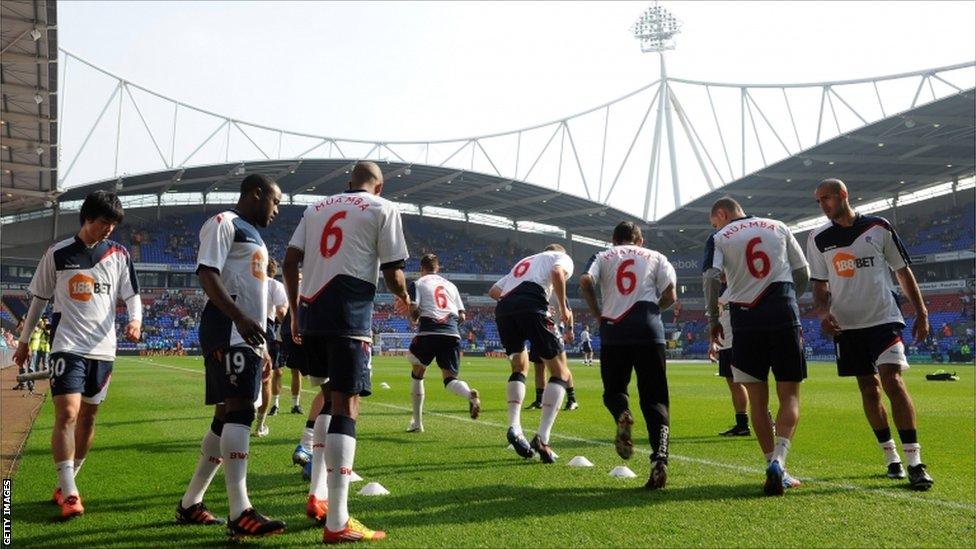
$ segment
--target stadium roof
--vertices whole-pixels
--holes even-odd
[[[727,194],[739,201],[747,213],[775,218],[790,225],[821,214],[813,199],[814,188],[821,180],[828,177],[840,178],[847,184],[853,204],[903,195],[939,183],[972,176],[976,162],[976,90],[968,89],[934,102],[886,118],[823,143],[757,171],[700,197],[662,218],[652,225],[674,248],[701,247],[712,230],[707,221],[712,202]]]
[[[441,207],[471,214],[487,214],[522,221],[556,226],[568,232],[593,239],[608,240],[615,224],[624,219],[642,223],[639,218],[614,208],[568,194],[522,182],[486,174],[443,167],[395,162],[380,162],[385,180],[384,196],[398,202],[413,204],[422,207]],[[286,195],[328,195],[346,190],[349,172],[357,161],[349,159],[293,159],[285,160],[243,162],[176,169],[124,177],[68,189],[58,197],[60,201],[80,200],[95,189],[110,189],[123,196],[174,193],[238,192],[241,180],[249,173],[264,173],[275,178]]]
[[[3,192],[0,196],[0,207],[7,211],[39,208],[53,200],[56,195],[57,167],[57,121],[58,59],[55,0],[5,0],[0,6],[0,78],[3,100],[0,104],[0,142]]]

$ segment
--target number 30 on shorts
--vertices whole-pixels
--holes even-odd
[[[51,369],[50,377],[53,379],[60,376],[64,374],[66,367],[66,362],[63,357],[59,357],[54,363]]]

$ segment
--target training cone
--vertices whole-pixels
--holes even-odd
[[[379,386],[383,389],[389,389],[391,388],[389,384],[385,382],[381,382]]]
[[[589,460],[583,456],[576,456],[570,460],[567,465],[571,467],[592,467],[595,465]]]
[[[387,489],[380,484],[376,482],[370,482],[365,485],[358,493],[359,495],[368,496],[376,496],[389,495],[390,493]]]
[[[515,447],[511,444],[510,444],[505,448],[508,450],[513,450],[514,448]]]
[[[617,466],[610,471],[609,476],[617,478],[634,478],[637,476],[631,469],[626,466]]]
[[[350,482],[359,482],[365,480],[359,474],[354,471],[353,471],[350,476]]]

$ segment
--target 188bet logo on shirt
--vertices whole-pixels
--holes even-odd
[[[833,265],[838,276],[845,278],[853,278],[857,269],[861,268],[874,267],[874,257],[870,257],[858,258],[850,254],[840,252],[835,255],[833,259]]]
[[[93,294],[108,294],[111,289],[111,284],[97,281],[92,277],[82,273],[78,273],[69,279],[68,284],[69,296],[73,299],[79,301],[90,301]]]

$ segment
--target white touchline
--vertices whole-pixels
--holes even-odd
[[[878,488],[868,488],[807,477],[795,477],[803,482],[819,484],[848,491],[881,493],[887,496],[918,503],[925,503],[955,509],[970,511],[976,511],[976,506],[960,502],[921,497],[915,495],[896,492],[888,489]],[[750,474],[761,474],[763,470],[746,466],[723,463],[694,457],[669,454],[669,459],[689,462],[712,467]],[[425,412],[424,415],[496,428],[505,429],[506,425],[483,420],[473,420],[469,418],[434,412]],[[614,447],[611,443],[567,435],[552,433],[551,437],[597,446]],[[202,375],[203,371],[179,367],[138,358],[137,361],[171,369]],[[364,400],[363,403],[412,413],[412,408],[393,404]],[[651,451],[641,448],[635,448],[635,452],[650,455]],[[318,391],[303,389],[302,392],[315,395]]]

